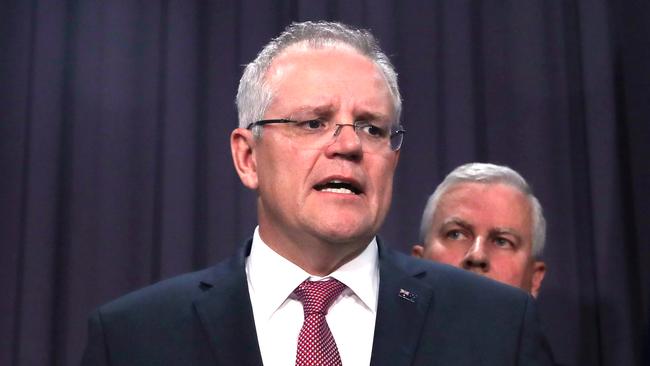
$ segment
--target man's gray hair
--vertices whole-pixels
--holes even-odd
[[[546,229],[546,223],[541,205],[538,200],[534,195],[531,188],[523,177],[514,170],[506,166],[484,163],[469,163],[458,167],[448,174],[441,184],[440,183],[428,201],[422,217],[420,232],[420,240],[426,244],[429,238],[432,221],[441,198],[450,188],[457,184],[469,182],[485,184],[493,184],[500,183],[509,185],[523,193],[528,199],[532,210],[531,214],[532,218],[532,230],[533,234],[532,243],[532,254],[534,258],[539,258],[543,251],[545,245]]]
[[[252,62],[247,65],[240,80],[236,100],[236,104],[238,109],[239,127],[245,128],[250,124],[263,118],[266,111],[273,99],[273,87],[266,82],[266,74],[275,58],[291,46],[300,44],[315,49],[340,46],[347,46],[355,50],[375,63],[387,82],[393,101],[395,113],[395,124],[399,124],[399,120],[401,112],[401,98],[397,82],[397,74],[389,59],[381,50],[375,38],[369,31],[361,29],[355,29],[340,23],[319,21],[315,22],[308,21],[300,23],[294,23],[287,27],[284,32],[267,44]]]

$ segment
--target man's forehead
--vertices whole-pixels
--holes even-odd
[[[298,68],[308,68],[310,64],[299,62],[303,61],[311,62],[313,58],[322,57],[326,55],[339,54],[357,58],[362,62],[366,62],[369,68],[373,68],[379,76],[380,72],[377,66],[368,56],[364,55],[350,45],[337,43],[329,45],[317,46],[312,46],[305,42],[300,42],[284,49],[274,57],[267,70],[264,78],[266,82],[271,83],[281,78],[286,74]]]
[[[286,116],[290,119],[327,118],[336,113],[336,112],[340,107],[340,98],[333,96],[328,96],[307,104],[301,104],[297,105],[291,109],[290,115]],[[367,108],[363,105],[360,105],[355,108],[354,113],[357,116],[377,121],[387,121],[391,118],[390,114],[384,112],[373,108]]]
[[[378,66],[370,59],[351,47],[345,45],[341,47],[326,47],[320,48],[302,47],[288,48],[274,60],[265,77],[265,81],[273,93],[272,106],[278,107],[285,112],[296,114],[309,113],[321,116],[335,112],[346,102],[354,102],[354,113],[378,119],[390,120],[395,112],[388,84]],[[340,64],[348,65],[356,70],[352,73]],[[289,98],[285,98],[284,91],[293,90]],[[295,89],[303,89],[302,93],[295,94]],[[339,66],[331,59],[340,61]],[[346,88],[339,88],[342,83]]]
[[[462,181],[454,184],[445,190],[440,199],[440,204],[452,200],[457,200],[464,204],[479,204],[490,201],[518,201],[526,206],[530,206],[525,194],[515,187],[507,183],[501,182],[486,182]]]
[[[302,54],[307,55],[320,52],[336,51],[360,55],[358,56],[364,57],[369,60],[371,59],[364,55],[359,50],[352,46],[343,42],[332,40],[334,41],[318,44],[314,44],[307,41],[303,41],[295,43],[286,47],[277,53],[273,59],[271,66],[276,63],[276,61],[280,60],[285,57],[290,57]]]
[[[531,227],[524,227],[532,233],[532,210],[530,203],[524,194],[512,186],[501,183],[493,183],[464,182],[452,185],[441,197],[433,219],[440,226],[451,223],[461,223],[468,226],[477,226],[481,221],[491,223],[495,230],[507,228],[513,229],[516,223]]]

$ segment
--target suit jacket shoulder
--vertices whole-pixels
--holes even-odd
[[[410,257],[380,246],[380,293],[372,361],[372,365],[552,365],[548,346],[539,329],[534,302],[529,295],[520,290],[451,266]]]
[[[208,269],[175,277],[130,293],[99,308],[89,318],[88,341],[81,365],[261,365],[244,266],[244,255],[240,254]]]

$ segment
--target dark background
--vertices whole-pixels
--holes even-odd
[[[1,365],[73,365],[79,361],[85,339],[86,317],[91,309],[119,295],[164,278],[210,265],[234,252],[255,226],[255,196],[242,187],[230,163],[229,134],[237,123],[234,98],[242,66],[290,22],[311,19],[335,20],[372,29],[397,67],[404,99],[403,123],[408,130],[396,179],[392,210],[381,234],[394,247],[406,251],[416,242],[421,211],[429,194],[449,170],[466,161],[488,161],[512,166],[529,180],[544,207],[549,224],[546,256],[548,272],[539,301],[542,320],[558,360],[565,365],[640,365],[647,340],[650,281],[650,247],[644,229],[650,228],[650,165],[650,2],[593,0],[457,1],[342,0],[338,1],[32,1],[4,1],[0,6],[0,352]]]

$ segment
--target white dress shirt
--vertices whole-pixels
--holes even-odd
[[[256,227],[250,254],[246,261],[246,271],[256,330],[263,364],[267,366],[293,366],[295,362],[298,337],[304,319],[303,306],[293,293],[294,289],[306,279],[319,280],[324,277],[312,276],[268,247],[259,236],[259,228]],[[348,286],[330,307],[326,319],[337,345],[343,365],[361,366],[370,364],[378,298],[379,277],[378,264],[378,247],[374,238],[363,252],[355,258],[324,278],[334,278]]]

